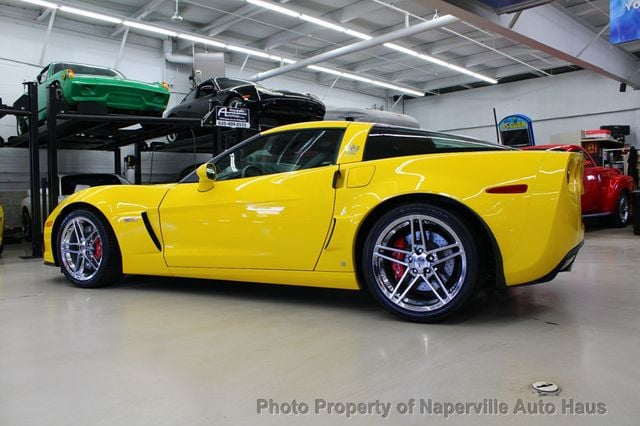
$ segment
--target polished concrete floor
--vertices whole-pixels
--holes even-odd
[[[454,319],[437,325],[407,324],[388,315],[364,294],[326,290],[188,280],[130,277],[118,286],[96,290],[73,289],[56,269],[43,266],[41,260],[20,260],[27,247],[8,245],[0,262],[0,425],[172,425],[431,424],[583,424],[637,425],[640,417],[640,238],[627,229],[591,229],[572,272],[559,275],[552,283],[510,290],[504,298],[482,297]],[[483,404],[481,414],[453,414],[453,420],[437,412],[457,402]],[[562,389],[558,396],[534,396],[529,384],[540,380],[556,382]],[[502,402],[510,414],[492,416],[491,409]],[[298,414],[286,414],[295,400]],[[601,412],[594,415],[578,415],[579,410]],[[347,419],[346,410],[363,410]],[[412,398],[416,402],[411,413],[399,413],[410,408]],[[360,406],[339,403],[373,403]]]

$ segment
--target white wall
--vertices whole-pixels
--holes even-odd
[[[46,22],[39,24],[26,20],[27,14],[22,17],[14,9],[5,7],[13,16],[0,15],[0,26],[2,33],[0,40],[0,96],[4,103],[10,104],[23,93],[22,81],[33,80],[44,64],[62,60],[114,67],[120,47],[120,38],[111,38],[90,34],[104,32],[104,27],[99,28],[91,25],[68,21],[62,16],[57,17],[51,35],[42,63],[38,64],[46,34]],[[158,39],[144,39],[140,36],[131,34],[123,52],[118,68],[129,78],[145,81],[166,81],[170,84],[172,93],[170,105],[178,104],[189,89],[188,75],[190,71],[189,66],[166,63],[162,49],[162,42]],[[356,92],[333,88],[324,101],[329,106],[371,107],[375,104],[385,104],[385,99]],[[262,82],[266,86],[276,88],[315,94],[323,98],[329,88],[313,82],[287,76],[279,76]],[[11,135],[15,135],[15,117],[6,117],[0,121],[0,136],[6,138]],[[247,77],[260,71],[249,66],[241,73],[239,67],[231,65],[226,70],[228,77]],[[67,27],[75,27],[78,31],[72,31]]]
[[[23,81],[33,81],[43,65],[55,61],[71,61],[112,67],[116,66],[121,37],[111,38],[109,28],[69,20],[61,15],[56,16],[54,26],[41,63],[40,58],[46,36],[48,18],[42,23],[34,23],[33,18],[38,15],[36,10],[4,5],[0,5],[0,97],[5,104],[11,104],[24,93]],[[167,63],[164,58],[161,40],[147,37],[131,32],[117,68],[129,78],[145,81],[166,81],[170,84],[172,93],[169,106],[177,104],[191,88],[188,79],[191,66]],[[0,148],[0,204],[4,205],[9,227],[19,225],[19,204],[29,185],[28,153],[25,148]],[[199,154],[194,161],[194,154],[179,154],[155,153],[151,166],[151,153],[145,151],[142,155],[142,174],[143,182],[167,180],[188,165],[208,159],[211,155]],[[113,172],[113,156],[112,152],[59,151],[59,173],[88,172]],[[335,88],[329,92],[324,102],[329,106],[341,106],[368,107],[385,103],[386,99]],[[280,76],[263,82],[265,86],[276,88],[315,94],[321,97],[327,95],[328,87],[289,76]],[[15,116],[8,116],[0,119],[0,136],[5,139],[16,134]],[[232,77],[248,77],[260,70],[251,67],[252,61],[241,73],[238,66],[227,66],[226,75]],[[46,152],[41,151],[41,170],[44,177]],[[133,154],[133,147],[124,147],[121,155]],[[153,176],[149,175],[153,166]]]
[[[411,100],[407,101],[404,106],[404,112],[417,118],[423,128],[463,134],[487,140],[495,141],[496,137],[492,108],[496,108],[498,120],[505,116],[517,113],[525,114],[533,120],[534,131],[537,145],[548,143],[551,135],[586,129],[598,129],[601,125],[620,124],[631,126],[631,136],[626,139],[636,147],[640,147],[640,92],[628,88],[626,93],[619,92],[619,83],[600,76],[589,71],[577,71],[556,76],[527,80],[494,86]]]

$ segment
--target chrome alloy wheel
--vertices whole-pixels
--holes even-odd
[[[60,246],[60,258],[62,265],[69,275],[79,281],[89,281],[98,273],[102,261],[103,249],[102,241],[95,223],[85,217],[78,216],[66,223],[61,231]]]
[[[372,259],[372,266],[376,283],[384,296],[394,304],[409,311],[418,312],[432,311],[443,307],[453,301],[461,289],[467,274],[467,257],[461,239],[452,228],[442,221],[430,215],[415,214],[398,218],[389,224],[379,235],[375,243]]]
[[[628,196],[623,193],[620,197],[618,204],[618,210],[619,220],[622,225],[629,223],[630,209],[630,205]]]

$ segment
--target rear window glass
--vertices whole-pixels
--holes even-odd
[[[495,144],[446,134],[405,129],[373,127],[369,133],[363,156],[363,161],[377,160],[387,158],[418,155],[463,152],[504,150],[509,148]]]

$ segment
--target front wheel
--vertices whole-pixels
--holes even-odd
[[[117,242],[111,230],[98,215],[88,210],[81,209],[71,212],[63,221],[57,236],[57,244],[58,256],[62,271],[67,278],[78,287],[91,288],[103,286],[117,281],[122,275],[121,257]]]
[[[622,227],[626,226],[629,222],[630,216],[630,205],[629,194],[625,191],[621,191],[616,206],[615,210],[610,218],[611,225],[615,227]]]
[[[389,311],[405,319],[420,322],[433,322],[441,320],[464,306],[474,295],[480,281],[478,276],[480,268],[479,254],[474,237],[470,231],[455,214],[438,207],[420,203],[415,203],[394,208],[379,218],[370,230],[365,242],[361,260],[361,271],[366,285],[376,299]]]

